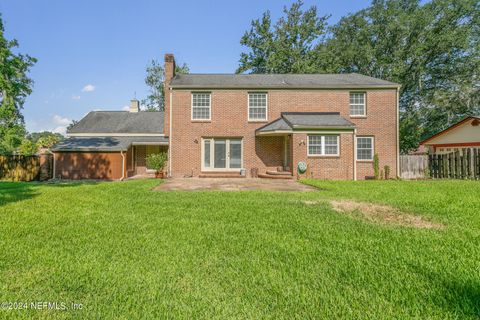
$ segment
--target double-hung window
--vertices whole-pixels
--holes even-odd
[[[252,92],[248,94],[248,121],[267,121],[267,93]]]
[[[208,92],[193,92],[192,95],[192,120],[211,120],[211,94]]]
[[[339,156],[339,135],[308,135],[307,140],[308,156]]]
[[[357,137],[357,142],[356,159],[359,160],[368,161],[373,160],[374,150],[374,138],[372,137]]]
[[[350,92],[350,116],[355,117],[359,117],[366,116],[366,96],[365,92]]]

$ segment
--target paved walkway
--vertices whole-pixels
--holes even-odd
[[[255,190],[278,191],[316,191],[317,189],[300,183],[293,180],[283,180],[243,178],[176,178],[172,179],[168,179],[163,183],[154,189],[158,191],[236,191]]]

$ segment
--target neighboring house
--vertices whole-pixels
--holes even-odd
[[[442,154],[454,152],[459,149],[475,147],[480,148],[480,116],[470,116],[444,130],[421,142],[420,145],[428,149],[429,154]]]
[[[112,171],[106,178],[116,179],[140,173],[145,169],[137,164],[143,164],[144,153],[139,155],[139,149],[147,144],[168,145],[169,161],[167,170],[170,177],[187,177],[191,176],[212,177],[217,176],[236,177],[243,176],[278,177],[292,178],[302,174],[298,171],[298,162],[304,162],[308,167],[305,176],[323,179],[355,180],[373,176],[373,155],[378,154],[381,168],[388,165],[393,173],[398,173],[398,84],[357,74],[250,74],[174,74],[175,66],[174,56],[168,53],[165,57],[165,111],[156,113],[142,112],[135,113],[121,112],[90,113],[68,132],[70,138],[56,148],[56,176],[72,177],[71,171],[78,170],[87,173],[78,177],[92,175],[98,177],[96,161],[108,157],[112,158],[108,166],[104,164],[100,172]],[[112,120],[116,130],[103,130]],[[134,130],[131,125],[124,124],[129,129],[122,128],[122,121],[135,123]],[[131,133],[137,134],[137,138],[133,140]],[[116,141],[104,141],[114,137]],[[117,119],[113,114],[122,114]],[[76,157],[83,160],[75,162]]]

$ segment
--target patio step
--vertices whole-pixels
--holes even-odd
[[[291,176],[292,174],[291,172],[287,171],[280,171],[268,170],[267,169],[266,174],[271,175],[287,176]]]
[[[246,177],[239,174],[241,173],[237,172],[201,172],[198,177],[201,178],[244,178]]]
[[[259,179],[260,178],[271,179],[293,179],[293,175],[290,173],[287,174],[289,175],[283,174],[279,174],[281,175],[275,174],[268,174],[268,172],[264,174],[258,174]]]

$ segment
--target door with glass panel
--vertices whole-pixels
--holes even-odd
[[[210,138],[206,138],[202,140],[202,170],[207,171],[235,170],[242,169],[242,139]]]

